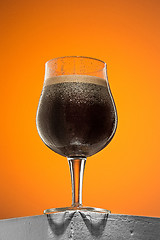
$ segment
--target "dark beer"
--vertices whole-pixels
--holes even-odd
[[[88,76],[82,76],[77,76],[76,80],[75,82],[75,77],[69,76],[56,77],[52,79],[44,86],[40,100],[37,115],[37,127],[41,138],[46,145],[55,152],[61,155],[69,157],[82,156],[88,157],[96,153],[105,147],[110,141],[114,134],[116,128],[117,118],[115,106],[108,86],[104,79]]]

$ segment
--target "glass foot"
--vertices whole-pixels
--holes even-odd
[[[45,210],[44,209],[44,214],[49,214],[61,212],[72,211],[89,211],[93,212],[100,213],[110,214],[111,212],[111,211],[104,209],[92,207],[87,207],[83,206],[85,207],[81,206],[77,207],[72,206],[74,207],[70,206],[72,207],[57,208],[53,208]]]

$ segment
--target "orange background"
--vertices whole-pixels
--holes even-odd
[[[71,202],[71,187],[69,171],[67,160],[48,149],[41,140],[37,132],[35,120],[37,107],[43,84],[44,70],[44,65],[46,61],[55,57],[73,55],[96,57],[108,63],[108,77],[117,108],[119,121],[117,131],[111,143],[102,151],[87,160],[84,178],[83,201],[84,205],[110,209],[112,213],[142,215],[160,217],[160,192],[159,188],[160,176],[160,149],[159,145],[160,133],[160,110],[159,106],[160,96],[159,44],[160,40],[159,25],[160,21],[159,14],[159,0],[118,1],[92,0],[87,1],[63,0],[58,1],[50,0],[43,1],[31,0],[26,1],[14,0],[7,0],[0,3],[1,36],[0,40],[1,56],[0,60],[1,76],[0,99],[1,116],[0,121],[0,163],[1,167],[0,182],[0,218],[7,218],[41,214],[45,208],[69,206]]]

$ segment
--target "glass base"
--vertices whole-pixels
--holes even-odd
[[[85,207],[81,206],[77,207],[71,206],[72,207],[57,208],[53,208],[45,210],[44,209],[44,214],[49,214],[61,212],[72,211],[89,211],[93,212],[100,213],[110,214],[111,212],[111,211],[104,209],[92,207],[87,207],[83,206]]]

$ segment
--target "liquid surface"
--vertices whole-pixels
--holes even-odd
[[[91,83],[104,86],[105,87],[107,87],[107,83],[106,79],[105,79],[98,77],[86,75],[63,75],[59,76],[56,76],[49,78],[46,79],[44,85],[45,86],[59,83],[68,82],[76,82]]]
[[[81,75],[81,81],[73,81],[73,79],[66,81],[54,82],[53,79],[50,83],[45,85],[41,96],[37,113],[37,127],[41,138],[48,147],[54,151],[64,156],[70,157],[77,156],[90,156],[98,152],[108,144],[113,136],[116,128],[117,118],[115,106],[107,85],[90,83],[85,80],[84,82]],[[91,79],[90,75],[88,79]],[[105,81],[103,78],[101,81]]]

